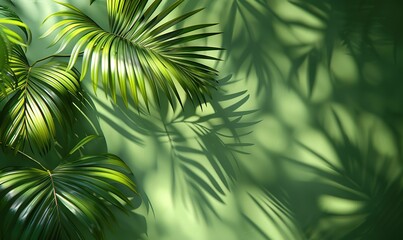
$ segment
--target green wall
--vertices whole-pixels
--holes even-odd
[[[210,64],[220,71],[220,86],[206,106],[195,108],[189,103],[182,109],[173,110],[163,103],[160,110],[152,110],[149,116],[120,104],[111,104],[100,88],[95,96],[88,78],[83,83],[97,110],[96,117],[109,151],[121,157],[133,171],[141,195],[132,201],[136,207],[130,215],[118,215],[119,224],[108,229],[108,239],[172,239],[213,240],[230,239],[392,239],[402,233],[403,215],[402,156],[403,112],[402,75],[403,71],[401,18],[402,4],[397,1],[315,0],[296,1],[276,0],[187,0],[177,13],[201,7],[206,9],[190,19],[189,23],[220,23],[212,29],[224,32],[218,37],[209,38],[208,44],[225,48],[221,55],[222,61]],[[33,31],[33,41],[28,51],[29,58],[33,61],[53,53],[57,48],[47,48],[51,38],[39,39],[52,22],[41,25],[45,17],[62,8],[50,0],[14,0],[21,17]],[[69,2],[84,10],[103,24],[107,24],[105,0],[97,0],[89,7],[89,1],[71,0]]]

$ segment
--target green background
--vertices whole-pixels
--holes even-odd
[[[206,8],[186,23],[220,23],[213,29],[224,33],[203,43],[215,46],[223,46],[226,50],[220,54],[222,61],[210,64],[220,71],[220,86],[204,109],[188,106],[172,111],[166,104],[146,115],[111,103],[100,88],[94,96],[89,79],[85,79],[83,83],[97,110],[94,114],[106,141],[92,148],[97,149],[106,144],[108,151],[121,157],[133,171],[140,193],[133,201],[137,207],[128,215],[119,215],[117,225],[108,230],[108,239],[240,239],[398,239],[401,233],[403,196],[402,165],[403,102],[402,85],[402,7],[399,1],[364,1],[352,0],[328,1],[244,0],[188,0],[178,9],[177,14],[201,7]],[[42,23],[46,16],[63,8],[50,0],[14,0],[18,14],[33,31],[33,41],[27,53],[31,62],[53,54],[57,47],[47,48],[52,38],[39,38],[53,22]],[[90,6],[89,1],[73,0],[68,1],[83,10],[103,25],[107,25],[105,0],[97,0]]]

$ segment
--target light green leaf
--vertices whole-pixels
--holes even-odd
[[[26,46],[30,43],[31,39],[31,33],[29,27],[24,23],[22,21],[18,16],[17,14],[7,7],[3,6],[0,6],[0,29],[6,34],[7,38],[11,43],[18,44],[22,46]],[[23,41],[25,40],[17,33],[13,30],[8,27],[9,26],[15,26],[21,29],[24,34],[27,41]]]
[[[101,137],[97,135],[90,135],[88,136],[83,139],[78,143],[77,144],[77,145],[73,147],[71,151],[69,152],[69,156],[70,155],[74,154],[77,150],[81,148],[88,143],[95,139]]]
[[[84,51],[82,66],[82,79],[90,67],[93,86],[95,92],[100,79],[104,89],[116,102],[118,92],[127,106],[130,97],[137,108],[143,101],[148,109],[151,99],[155,99],[159,104],[161,95],[165,95],[173,108],[175,99],[182,103],[181,91],[185,93],[192,102],[200,104],[206,101],[205,95],[210,93],[210,89],[215,87],[217,71],[197,61],[202,60],[216,60],[218,59],[197,52],[209,50],[218,50],[220,48],[192,46],[185,46],[190,42],[218,34],[214,32],[207,32],[203,31],[215,24],[204,24],[174,28],[180,23],[200,11],[199,9],[177,17],[169,17],[170,13],[184,1],[180,0],[158,12],[157,9],[162,1],[156,0],[149,5],[147,0],[130,1],[126,0],[107,0],[107,7],[110,29],[103,29],[93,20],[71,4],[58,2],[69,9],[50,15],[47,19],[55,17],[64,17],[54,25],[43,35],[47,36],[58,30],[53,43],[61,42],[60,51],[75,40],[78,39],[73,48],[69,64],[69,69],[74,66],[81,51]]]

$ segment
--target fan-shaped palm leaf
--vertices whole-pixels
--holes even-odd
[[[103,229],[115,218],[110,207],[114,206],[122,210],[126,209],[125,204],[129,203],[128,198],[117,187],[126,187],[135,193],[135,185],[127,175],[130,171],[123,161],[114,155],[104,154],[105,155],[83,156],[75,160],[60,164],[53,170],[22,167],[24,168],[3,169],[0,174],[0,211],[1,215],[0,224],[1,231],[6,234],[8,239],[103,239]],[[13,231],[6,231],[12,227]]]
[[[161,91],[166,95],[172,106],[176,97],[181,103],[181,96],[177,88],[181,88],[193,102],[201,103],[206,101],[205,95],[215,83],[216,70],[196,61],[216,58],[198,53],[204,51],[218,50],[219,48],[200,46],[184,46],[183,44],[199,39],[203,39],[218,33],[195,33],[195,31],[209,27],[215,24],[204,24],[194,25],[173,30],[174,26],[200,11],[196,10],[171,19],[167,19],[168,15],[184,1],[179,0],[162,10],[158,14],[154,14],[162,0],[156,0],[148,5],[148,0],[107,0],[107,7],[110,26],[110,30],[104,30],[95,22],[74,6],[66,3],[59,3],[70,9],[53,14],[49,17],[59,16],[64,18],[50,28],[43,36],[47,36],[56,30],[60,30],[56,36],[53,43],[62,42],[60,50],[64,49],[74,39],[79,38],[72,51],[69,68],[73,67],[81,50],[84,48],[84,53],[82,67],[82,79],[90,66],[94,90],[97,88],[100,73],[105,92],[109,92],[113,99],[116,100],[118,84],[124,102],[128,105],[128,91],[137,107],[143,101],[149,107],[150,90],[159,104]]]
[[[72,96],[78,92],[79,88],[79,73],[74,69],[66,71],[67,64],[60,62],[50,62],[38,67],[34,66],[30,66],[21,48],[16,45],[10,58],[10,66],[14,73],[17,80],[16,84],[6,86],[5,90],[0,93],[0,101],[6,101],[0,116],[0,141],[5,146],[10,146],[16,150],[23,149],[27,142],[32,149],[36,149],[43,153],[48,150],[56,133],[56,120],[65,129],[69,129],[67,124],[73,115],[72,108]]]

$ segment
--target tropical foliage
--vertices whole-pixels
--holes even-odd
[[[133,1],[123,0],[108,0],[106,4],[109,18],[109,29],[105,30],[81,11],[70,4],[60,3],[69,9],[51,15],[50,18],[60,16],[65,18],[49,29],[44,35],[45,37],[56,30],[60,30],[53,43],[62,42],[60,52],[79,35],[79,39],[72,50],[69,66],[69,70],[74,66],[82,48],[84,48],[82,67],[82,79],[90,67],[94,90],[97,89],[100,74],[105,92],[109,92],[115,102],[118,85],[122,98],[126,105],[128,104],[128,91],[136,107],[142,99],[148,108],[150,93],[160,102],[160,91],[162,91],[173,107],[175,97],[182,105],[182,99],[178,90],[179,86],[193,102],[200,104],[206,101],[204,94],[208,93],[211,87],[215,85],[216,70],[198,62],[197,59],[217,59],[210,56],[196,53],[200,51],[218,50],[218,48],[202,46],[182,45],[188,42],[214,35],[219,33],[193,33],[197,30],[204,29],[216,24],[199,24],[175,29],[171,29],[202,9],[196,10],[168,20],[167,16],[181,4],[184,0],[178,0],[157,14],[153,14],[163,0],[155,0],[147,7],[148,0]]]
[[[401,239],[403,223],[403,155],[401,89],[403,32],[400,26],[403,4],[393,0],[222,0],[218,1],[152,0],[96,0],[34,1],[0,0],[0,239],[258,239],[347,239]]]
[[[112,206],[124,211],[128,210],[124,204],[131,204],[129,200],[116,185],[124,186],[135,192],[135,187],[132,181],[125,174],[131,172],[121,159],[113,155],[105,155],[84,156],[61,163],[53,170],[28,167],[22,167],[7,169],[0,174],[1,198],[0,210],[2,214],[1,225],[2,231],[8,239],[104,239],[103,231],[105,227],[112,223],[114,218]]]
[[[70,43],[75,45],[70,55],[55,54],[38,60],[31,64],[26,55],[31,36],[30,29],[9,7],[1,6],[0,33],[0,87],[1,114],[0,119],[0,143],[3,149],[5,166],[0,173],[0,187],[1,239],[103,239],[105,227],[113,222],[115,208],[127,212],[131,203],[123,188],[136,192],[129,168],[119,157],[104,152],[87,155],[81,153],[81,149],[97,137],[93,135],[83,135],[75,131],[78,120],[83,119],[96,129],[89,116],[84,92],[80,85],[90,67],[94,91],[96,91],[100,74],[105,92],[109,92],[113,100],[117,100],[116,85],[119,85],[120,95],[127,107],[129,92],[136,107],[140,110],[141,101],[150,110],[150,99],[156,97],[156,103],[160,104],[162,92],[174,108],[177,100],[182,105],[181,94],[185,94],[192,102],[199,104],[206,102],[206,95],[215,84],[216,70],[198,62],[198,59],[216,59],[197,52],[216,50],[220,48],[182,44],[207,37],[218,33],[194,33],[215,24],[202,24],[173,29],[178,24],[201,10],[196,10],[178,17],[170,18],[166,17],[184,1],[178,1],[156,13],[161,1],[154,1],[148,6],[149,1],[111,1],[106,3],[111,29],[104,30],[75,6],[67,3],[58,3],[69,10],[53,13],[48,18],[58,18],[57,22],[44,35],[49,35],[58,30],[52,45],[62,41],[59,53]],[[83,57],[81,73],[74,66],[79,56]],[[69,62],[51,59],[66,56],[71,58]],[[12,158],[28,161],[20,166],[18,161]],[[78,144],[65,153],[77,139]]]
[[[49,62],[40,66],[29,65],[22,48],[18,46],[14,46],[8,62],[16,81],[10,82],[5,82],[5,87],[3,92],[0,97],[5,103],[1,112],[0,139],[4,144],[4,147],[10,147],[16,150],[23,149],[27,142],[31,149],[37,149],[44,154],[50,149],[52,141],[56,135],[56,124],[54,120],[61,125],[61,128],[66,130],[71,128],[72,118],[74,116],[71,102],[77,97],[80,86],[79,78],[79,74],[76,70],[66,71],[67,64],[60,62]]]

